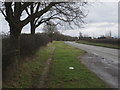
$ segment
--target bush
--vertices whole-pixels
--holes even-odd
[[[57,33],[54,33],[53,36],[53,40],[60,41],[73,41],[77,40],[77,37],[73,37],[61,34]]]
[[[87,41],[95,43],[104,43],[109,44],[118,45],[119,43],[119,41],[120,39],[114,39],[110,38],[112,39],[79,39],[82,40]]]
[[[49,37],[45,34],[37,34],[33,35],[27,34],[22,34],[20,37],[20,54],[21,58],[25,58],[25,57],[33,55],[41,46],[43,46],[47,45],[48,41],[49,43],[50,41]],[[12,55],[10,53],[11,50],[9,42],[10,41],[9,36],[2,38],[2,50],[3,48],[2,53],[2,59],[3,69],[4,69],[8,66],[13,63],[11,59]]]
[[[39,47],[47,45],[47,44],[50,40],[48,36],[45,34],[38,34],[34,35],[24,34],[20,36],[20,44],[21,48],[20,46],[20,52],[21,56],[29,56],[35,53],[39,48]]]

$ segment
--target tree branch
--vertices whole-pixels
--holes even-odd
[[[1,10],[1,7],[0,10],[1,12],[5,18],[7,17],[4,12],[4,10]]]
[[[21,2],[15,2],[14,11],[14,16],[19,19],[20,18],[20,14]]]
[[[28,10],[28,6],[25,10],[28,15],[30,15],[29,11]]]
[[[27,24],[32,20],[38,17],[43,15],[45,13],[53,6],[61,2],[51,2],[47,7],[42,10],[38,12],[33,14],[33,15],[28,16],[25,20],[21,21],[23,26]]]
[[[24,2],[24,3],[21,7],[21,11],[20,9],[21,12],[26,9],[29,5],[33,4],[35,2]]]
[[[46,22],[53,18],[55,16],[59,14],[60,13],[57,13],[53,15],[48,18],[41,19],[36,26],[37,27],[41,24]]]
[[[35,13],[37,13],[39,11],[40,3],[40,1],[37,5],[37,9],[36,7]]]

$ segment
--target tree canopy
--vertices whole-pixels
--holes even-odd
[[[84,20],[83,20],[86,16],[84,8],[84,6],[88,3],[84,2],[23,2],[20,0],[21,2],[3,2],[3,7],[0,8],[0,10],[11,27],[12,26],[21,28],[20,32],[19,30],[18,32],[20,33],[22,29],[22,27],[26,25],[30,22],[31,22],[31,28],[35,29],[40,25],[48,21],[52,20],[57,21],[55,22],[60,24],[58,25],[62,25],[63,23],[64,22],[68,24],[69,25],[73,25],[73,24],[78,26],[79,28],[84,22]],[[27,17],[23,19],[21,17],[23,16],[27,16]],[[16,32],[16,31],[17,30],[13,31],[14,32]],[[10,30],[11,32],[12,33],[12,30]]]

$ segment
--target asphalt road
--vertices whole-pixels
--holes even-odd
[[[0,89],[2,89],[2,36],[0,34]]]
[[[65,43],[72,46],[77,48],[80,49],[84,50],[89,53],[87,53],[81,58],[81,62],[84,64],[93,72],[99,77],[107,84],[108,84],[109,87],[114,88],[118,88],[118,57],[119,59],[118,54],[118,49],[114,49],[102,47],[95,46],[82,44],[77,43],[68,41],[65,42]]]

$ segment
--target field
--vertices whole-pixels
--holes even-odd
[[[110,44],[109,41],[110,40],[105,40],[107,41],[109,42],[107,42],[106,43],[104,39],[104,41],[100,40],[102,41],[98,40],[97,41],[95,40],[91,41],[93,40],[80,40],[75,42],[85,44],[91,45],[104,47],[116,49],[120,49],[120,47],[117,40],[112,40],[115,42],[110,41]]]

